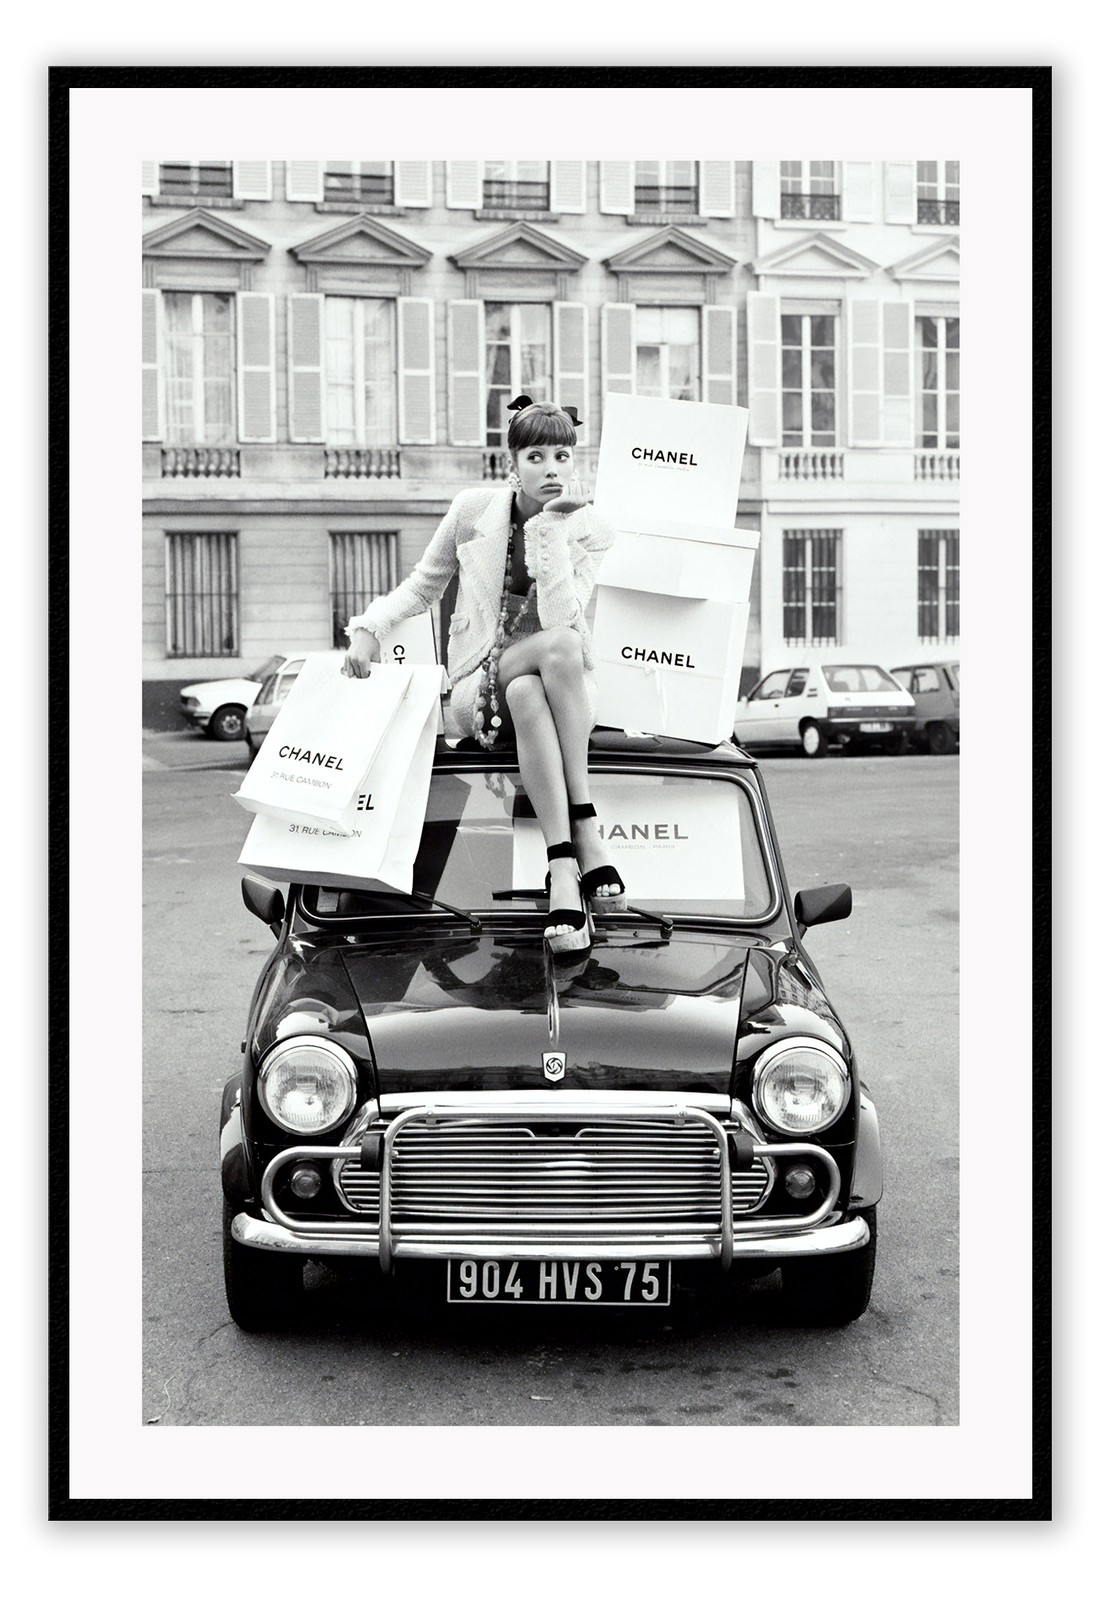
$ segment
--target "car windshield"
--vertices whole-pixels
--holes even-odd
[[[885,692],[898,690],[899,685],[881,666],[870,664],[822,666],[822,671],[830,690],[834,692]]]
[[[774,909],[775,899],[749,790],[730,778],[609,772],[593,776],[607,861],[621,871],[631,904],[654,911],[745,919],[762,918]],[[546,871],[545,840],[515,771],[472,770],[434,776],[413,878],[414,889],[460,909],[509,911],[519,914],[540,910]],[[319,913],[368,913],[372,904],[370,892],[321,892],[309,903]]]
[[[961,684],[960,675],[960,668],[958,663],[952,663],[948,668],[951,679],[958,688]]]
[[[257,668],[246,675],[249,680],[261,683],[281,666],[286,658],[279,654],[273,654],[265,659]]]

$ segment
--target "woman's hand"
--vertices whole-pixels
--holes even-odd
[[[565,514],[570,514],[592,502],[591,492],[587,484],[574,475],[564,493],[549,501],[543,508],[547,511]]]
[[[381,662],[381,647],[377,638],[367,629],[359,627],[352,630],[350,637],[350,643],[342,670],[344,676],[356,678],[369,678],[371,663]]]

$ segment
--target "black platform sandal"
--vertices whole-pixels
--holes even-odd
[[[624,879],[612,865],[603,865],[580,875],[579,883],[582,895],[590,905],[592,911],[598,913],[623,912],[627,910]],[[569,816],[572,821],[578,821],[598,816],[594,804],[590,802],[577,805],[569,805]],[[619,885],[619,893],[608,896],[599,896],[594,893],[603,885]]]
[[[547,918],[547,929],[559,926],[569,926],[567,933],[555,935],[545,934],[545,943],[552,953],[569,953],[587,950],[592,944],[592,922],[588,910],[585,906],[582,910],[554,909],[549,912]],[[547,862],[561,858],[577,858],[573,842],[562,842],[547,848]],[[546,877],[546,887],[548,895],[550,888],[550,873]]]

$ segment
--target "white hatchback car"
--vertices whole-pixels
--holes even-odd
[[[800,663],[770,672],[737,704],[734,740],[742,746],[795,747],[806,757],[824,757],[831,742],[853,750],[877,747],[898,755],[905,750],[916,724],[915,701],[880,665],[800,656]]]
[[[210,738],[221,741],[235,741],[245,737],[245,714],[266,679],[282,665],[288,657],[277,652],[268,657],[256,669],[242,677],[220,679],[183,687],[179,693],[181,714],[189,725],[206,733]]]

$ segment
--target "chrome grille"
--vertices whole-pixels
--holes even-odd
[[[715,1136],[701,1121],[615,1119],[582,1121],[567,1126],[500,1120],[411,1122],[398,1133],[392,1155],[393,1225],[456,1222],[568,1224],[712,1226],[719,1221],[720,1163]],[[352,1160],[339,1162],[333,1173],[347,1207],[371,1220],[379,1217],[379,1176]],[[757,1159],[751,1171],[733,1174],[731,1181],[732,1214],[742,1216],[760,1204],[770,1187],[770,1168]]]

